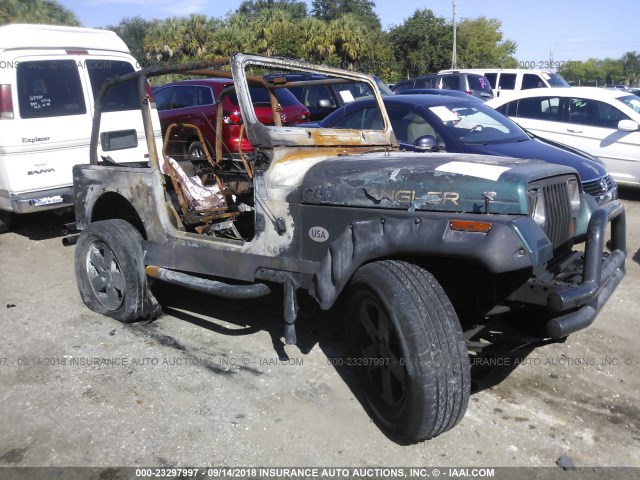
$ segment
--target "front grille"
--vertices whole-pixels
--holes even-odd
[[[544,198],[545,210],[545,218],[543,229],[553,246],[554,252],[554,257],[561,256],[571,250],[573,243],[572,220],[572,215],[567,183],[569,177],[565,176],[540,180],[529,185],[529,191],[533,190],[537,191],[541,190]]]
[[[582,184],[584,192],[589,194],[593,196],[598,196],[609,191],[613,187],[613,182],[610,176],[606,176],[599,179],[593,180],[594,181],[585,182]]]

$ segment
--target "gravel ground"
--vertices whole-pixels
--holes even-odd
[[[445,466],[530,466],[555,467],[557,458],[568,455],[576,466],[640,466],[640,357],[639,301],[640,266],[640,193],[623,192],[627,212],[628,246],[627,275],[592,327],[571,336],[566,343],[545,345],[530,352],[515,369],[512,365],[474,375],[475,387],[466,416],[457,427],[435,439],[410,446],[399,445],[386,438],[365,413],[351,370],[337,365],[345,355],[341,324],[307,302],[298,322],[298,346],[283,346],[281,297],[277,295],[254,301],[233,302],[164,286],[158,290],[166,313],[154,322],[126,325],[87,310],[78,296],[73,270],[73,247],[61,246],[62,218],[48,212],[17,219],[13,232],[0,235],[0,335],[3,340],[0,350],[0,466],[98,467],[119,466]],[[94,359],[111,359],[109,364]]]

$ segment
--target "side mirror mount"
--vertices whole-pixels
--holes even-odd
[[[414,148],[418,151],[438,151],[439,147],[438,143],[435,137],[431,135],[425,135],[417,138],[414,143]]]
[[[632,132],[637,131],[640,127],[640,125],[636,122],[632,120],[626,119],[622,120],[620,120],[618,124],[618,130],[626,132]]]

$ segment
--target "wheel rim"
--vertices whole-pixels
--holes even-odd
[[[394,411],[398,413],[405,400],[407,391],[407,374],[404,357],[397,333],[390,318],[383,304],[376,297],[361,291],[361,298],[357,305],[356,316],[357,323],[356,342],[357,352],[363,360],[363,364],[360,368],[364,369],[366,380],[373,395],[370,399],[380,412],[387,412]]]
[[[86,267],[91,287],[95,296],[104,307],[109,310],[116,310],[121,306],[124,301],[125,293],[125,281],[120,267],[114,254],[110,248],[101,243],[93,243],[88,251]]]
[[[201,146],[193,144],[192,145],[189,150],[191,156],[199,158],[200,157],[204,157],[205,155],[204,150]]]

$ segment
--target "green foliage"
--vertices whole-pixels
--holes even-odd
[[[635,52],[629,52],[618,60],[608,58],[604,59],[591,58],[586,61],[573,61],[567,62],[556,71],[569,82],[576,85],[589,86],[597,86],[625,84],[629,86],[638,85],[640,60]]]
[[[463,19],[457,27],[457,68],[517,68],[517,61],[512,55],[516,52],[516,44],[511,40],[502,41],[501,23],[499,20],[481,17],[474,19]]]
[[[144,65],[147,61],[144,49],[144,40],[150,29],[158,22],[145,20],[139,17],[127,18],[123,18],[117,26],[107,26],[106,29],[114,31],[128,46],[133,57],[137,60],[140,65]]]
[[[12,23],[22,23],[45,24],[75,26],[80,26],[80,23],[74,13],[69,10],[54,0],[3,0],[0,4],[0,25]]]
[[[144,49],[146,61],[171,62],[177,63],[201,60],[209,55],[212,38],[221,25],[221,20],[208,18],[204,15],[192,14],[188,17],[175,17],[151,24],[144,41]]]
[[[388,81],[434,72],[451,66],[452,26],[448,19],[436,16],[430,9],[418,10],[401,25],[383,31],[372,0],[313,0],[310,13],[304,0],[245,0],[236,11],[223,18],[215,18],[194,14],[187,17],[175,17],[151,21],[139,17],[125,18],[116,26],[110,26],[128,45],[134,57],[142,64],[161,62],[174,64],[207,60],[242,52],[297,58],[310,62],[342,67],[375,74]],[[510,40],[503,41],[499,21],[482,17],[474,20],[464,20],[458,27],[458,57],[460,66],[512,66],[515,62],[512,56],[516,47]],[[0,0],[0,21],[33,21],[30,16],[45,5],[58,5],[53,0]],[[69,23],[74,20],[73,14],[58,6],[57,14],[48,14],[50,19],[66,18]]]
[[[275,9],[284,10],[287,12],[292,19],[299,20],[305,19],[308,15],[305,1],[291,0],[244,0],[236,12],[249,17],[253,17],[265,10]]]
[[[452,28],[443,17],[438,17],[429,9],[418,10],[401,25],[393,27],[388,34],[390,45],[397,63],[396,71],[401,79],[436,72],[441,69],[450,67],[451,61],[453,39]]]
[[[373,9],[375,6],[375,2],[371,0],[313,0],[312,5],[312,12],[314,17],[328,22],[336,20],[344,15],[351,14],[358,18],[371,29],[381,29],[381,23],[379,18]]]

